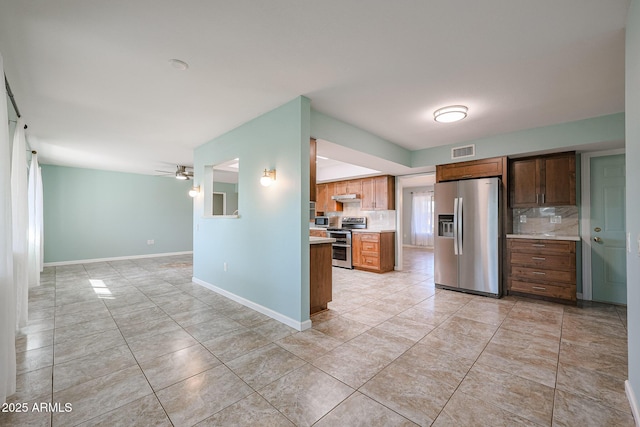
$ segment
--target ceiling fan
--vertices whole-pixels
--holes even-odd
[[[192,169],[191,167],[182,165],[177,165],[177,169],[174,174],[174,172],[156,170],[156,172],[159,172],[165,175],[175,175],[175,178],[181,180],[188,180],[192,178],[193,176],[193,171],[191,170],[186,170],[188,169]]]

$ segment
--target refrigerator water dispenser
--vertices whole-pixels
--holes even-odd
[[[454,233],[454,226],[453,215],[448,215],[442,214],[438,216],[438,236],[443,237],[449,237],[453,238],[454,236],[453,231]]]

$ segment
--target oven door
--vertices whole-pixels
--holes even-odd
[[[351,246],[349,245],[334,243],[332,246],[332,265],[339,267],[347,268],[352,269],[351,250]]]
[[[346,231],[330,230],[327,237],[337,239],[332,245],[332,265],[334,266],[352,269],[351,236],[351,231]]]

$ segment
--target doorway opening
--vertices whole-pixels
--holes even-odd
[[[396,270],[404,270],[404,247],[421,249],[425,251],[413,251],[413,256],[424,252],[427,256],[433,249],[433,192],[435,181],[435,172],[421,174],[398,176],[396,180],[396,222],[397,226],[396,241]]]

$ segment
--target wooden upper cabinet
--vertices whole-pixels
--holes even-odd
[[[393,176],[379,176],[379,177],[367,178],[361,180],[361,189],[362,195],[361,210],[395,210],[395,181]]]
[[[576,159],[574,151],[565,155],[549,157],[544,159],[544,176],[545,174],[543,197],[543,204],[547,206],[572,205],[576,205]]]
[[[511,175],[510,183],[511,185],[511,207],[537,206],[539,195],[538,185],[539,179],[539,167],[537,159],[529,159],[525,160],[512,161],[510,169]]]
[[[347,194],[347,181],[340,181],[335,183],[335,194],[338,195]]]
[[[347,181],[347,186],[346,190],[347,194],[356,194],[357,196],[361,196],[362,192],[362,182],[359,178],[355,180],[351,180]]]
[[[436,165],[436,181],[439,182],[466,179],[490,177],[501,177],[506,166],[506,157],[496,157],[471,161],[440,165]]]
[[[510,204],[512,208],[541,207],[569,205],[576,205],[576,161],[574,152],[568,152],[559,154],[512,160],[510,166]]]
[[[362,192],[361,180],[357,179],[353,180],[341,181],[335,182],[335,194],[338,195],[351,194],[355,194],[360,197]]]
[[[342,211],[343,209],[342,203],[334,201],[331,197],[336,194],[335,191],[335,182],[319,184],[317,186],[316,214],[320,213],[325,214],[329,212],[335,212]]]
[[[312,138],[310,140],[310,201],[316,201],[317,197],[316,190],[317,190],[316,181],[317,146],[316,139]]]

